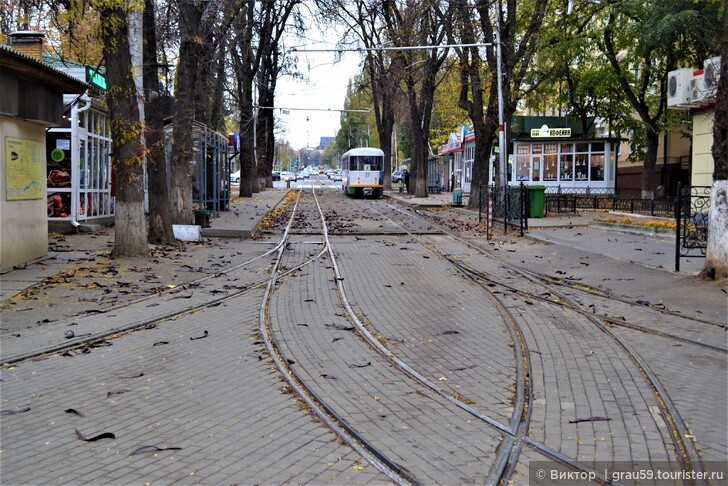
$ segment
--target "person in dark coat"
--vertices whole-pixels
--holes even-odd
[[[409,171],[405,168],[402,172],[402,179],[406,188],[408,194],[410,192],[409,183],[409,179],[410,179],[409,175]]]

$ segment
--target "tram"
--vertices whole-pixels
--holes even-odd
[[[340,166],[342,170],[342,189],[347,195],[380,197],[383,191],[384,167],[384,154],[382,150],[374,148],[355,148],[348,151],[341,157]]]

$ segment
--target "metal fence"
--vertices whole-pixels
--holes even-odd
[[[695,258],[704,258],[706,254],[708,235],[708,230],[711,190],[709,186],[683,186],[679,184],[675,210],[676,232],[675,272],[680,270],[680,258],[690,257]]]
[[[485,216],[488,239],[492,234],[495,223],[502,223],[504,233],[508,232],[509,228],[518,229],[521,237],[528,230],[527,209],[529,204],[527,187],[522,183],[518,186],[507,186],[479,185],[479,192],[480,196],[479,203],[479,221]]]
[[[618,194],[613,189],[595,188],[563,188],[559,187],[546,189],[545,196],[545,213],[561,213],[568,212],[575,213],[579,210],[606,210],[632,213],[637,214],[648,214],[652,216],[673,217],[675,212],[675,199],[661,198],[655,198],[649,199]]]

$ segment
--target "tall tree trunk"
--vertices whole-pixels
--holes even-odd
[[[193,212],[193,184],[197,184],[200,189],[201,181],[193,181],[192,162],[194,158],[193,149],[193,125],[195,110],[196,76],[198,71],[197,67],[199,54],[198,34],[202,13],[193,0],[180,0],[179,4],[180,16],[180,52],[175,85],[176,114],[174,118],[172,152],[172,190],[171,207],[174,224],[190,224],[194,221]]]
[[[650,127],[647,132],[646,137],[647,146],[646,147],[646,154],[641,178],[642,198],[645,199],[650,199],[654,196],[655,182],[655,168],[657,159],[660,134]]]
[[[117,190],[115,216],[115,239],[111,257],[132,257],[148,255],[147,225],[144,210],[144,185],[143,160],[144,150],[141,138],[143,129],[139,116],[139,106],[129,47],[129,27],[127,14],[123,5],[112,7],[100,7],[104,60],[107,67],[106,76],[108,84],[107,101],[110,111],[112,140],[112,163],[116,174]]]
[[[714,136],[712,151],[714,164],[713,183],[711,197],[708,239],[705,264],[701,276],[717,279],[723,279],[728,278],[728,7],[724,12],[723,32],[720,51],[722,59],[714,120],[713,138]]]
[[[239,134],[240,152],[239,156],[240,164],[240,197],[251,197],[253,194],[253,179],[256,177],[254,155],[254,144],[253,127],[255,122],[253,114],[252,86],[253,86],[252,80],[240,79],[242,86],[242,99],[240,105],[240,121]]]
[[[172,115],[167,108],[170,100],[166,97],[161,97],[157,56],[157,46],[154,3],[152,0],[145,0],[144,21],[144,68],[143,75],[147,103],[146,114],[147,169],[148,187],[155,188],[148,193],[149,203],[149,241],[156,244],[177,244],[172,229],[172,218],[170,202],[170,189],[165,157],[163,123],[164,116]]]

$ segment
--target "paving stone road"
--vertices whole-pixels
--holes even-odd
[[[513,484],[537,483],[528,464],[560,458],[561,467],[576,471],[615,461],[635,461],[676,470],[687,457],[694,470],[723,471],[728,463],[728,418],[725,284],[704,282],[645,262],[645,266],[570,246],[505,236],[488,243],[460,212],[437,209],[417,212],[387,200],[348,199],[338,191],[315,191],[331,232],[326,240],[311,190],[302,192],[290,236],[279,249],[285,216],[266,227],[261,217],[282,199],[281,191],[267,191],[234,207],[237,216],[218,222],[226,239],[209,239],[177,249],[157,248],[152,260],[107,261],[109,233],[94,236],[70,235],[53,241],[67,246],[51,260],[2,277],[0,399],[0,484],[384,484],[395,479],[337,436],[292,391],[266,351],[260,326],[266,323],[291,371],[372,447],[422,484],[490,483],[507,476]],[[371,343],[355,329],[360,322],[378,343]],[[230,239],[231,233],[259,233],[255,239]],[[31,289],[14,296],[5,283],[14,285]],[[281,206],[283,215],[291,212],[293,197]],[[639,240],[639,245],[650,253],[651,241]],[[276,281],[266,294],[272,271]],[[448,233],[459,228],[460,239]]]

